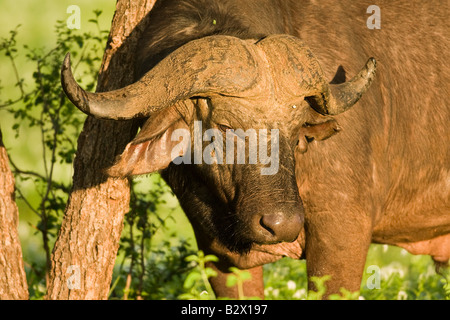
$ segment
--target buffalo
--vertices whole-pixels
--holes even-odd
[[[210,281],[219,296],[232,296],[236,294],[224,285],[229,266],[252,270],[253,278],[246,295],[262,295],[262,265],[286,257],[306,259],[308,276],[331,275],[327,294],[338,292],[341,287],[351,291],[359,290],[367,252],[371,242],[400,246],[415,254],[429,254],[438,263],[446,263],[450,257],[450,109],[447,105],[450,79],[447,17],[439,1],[379,1],[381,25],[378,30],[367,25],[369,1],[259,0],[159,0],[150,14],[149,21],[139,43],[135,68],[136,82],[122,89],[99,93],[86,92],[73,80],[69,54],[62,65],[62,82],[65,93],[80,110],[96,118],[118,120],[145,119],[141,129],[107,173],[114,177],[125,177],[159,171],[178,198],[194,229],[199,248],[219,256],[220,262],[214,265],[220,275]],[[250,130],[267,133],[266,141],[274,142],[270,160],[277,162],[276,170],[270,174],[261,174],[268,161],[248,162],[252,154]],[[214,161],[179,161],[194,158],[213,142],[243,140],[246,163],[238,163],[238,149],[231,150],[232,161],[222,161],[225,156],[217,147],[208,149]],[[190,133],[190,138],[173,139],[181,129]],[[209,129],[214,133],[204,138]]]

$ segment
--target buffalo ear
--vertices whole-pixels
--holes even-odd
[[[342,130],[336,120],[331,119],[324,122],[319,123],[315,124],[306,123],[301,126],[297,131],[298,143],[296,147],[296,152],[303,153],[307,151],[309,143],[314,140],[320,141],[325,140],[329,138],[340,131]]]
[[[146,120],[141,130],[134,140],[129,143],[123,152],[116,160],[115,164],[106,171],[109,176],[116,177],[121,177],[151,173],[166,168],[176,157],[181,156],[189,149],[190,142],[186,135],[182,135],[183,139],[181,142],[178,140],[172,141],[172,135],[176,129],[184,129],[189,131],[189,127],[184,118],[182,118],[174,108],[160,113]],[[177,134],[177,139],[181,136]]]

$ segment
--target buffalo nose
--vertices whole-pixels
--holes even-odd
[[[277,212],[263,215],[260,220],[261,225],[271,234],[267,236],[275,241],[291,242],[297,239],[303,225],[302,219],[299,214],[288,215]]]

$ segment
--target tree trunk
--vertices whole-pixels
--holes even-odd
[[[26,277],[23,263],[21,246],[17,230],[19,215],[17,206],[15,202],[14,192],[15,188],[13,175],[10,169],[7,153],[2,141],[1,129],[0,132],[0,300],[12,299],[16,300],[23,299],[28,299],[28,291]]]
[[[78,148],[74,164],[73,188],[66,209],[65,216],[52,255],[52,265],[47,286],[47,299],[107,299],[125,215],[129,210],[130,187],[128,179],[113,179],[104,175],[104,169],[112,164],[117,154],[121,153],[129,141],[136,135],[138,125],[132,121],[119,122],[100,120],[88,117],[78,141]],[[156,0],[118,0],[112,25],[99,76],[97,91],[108,91],[125,86],[133,82],[134,56],[137,40],[147,19],[144,19]]]

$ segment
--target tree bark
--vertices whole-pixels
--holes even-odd
[[[1,130],[0,131],[0,300],[23,300],[28,299],[28,291],[25,271],[23,263],[21,247],[17,229],[18,225],[19,215],[17,206],[15,202],[14,192],[15,188],[14,178],[9,166],[9,162],[6,150],[3,144]]]
[[[88,117],[78,140],[78,148],[74,163],[73,188],[66,208],[65,215],[52,255],[52,265],[47,286],[47,299],[107,299],[125,215],[129,210],[130,187],[128,179],[114,179],[106,176],[103,171],[112,164],[117,154],[121,153],[129,141],[135,136],[138,126],[133,120],[120,122],[100,120]],[[118,0],[107,45],[99,75],[97,91],[107,91],[123,87],[133,82],[134,58],[137,40],[142,31],[147,19],[144,19],[157,0]]]

